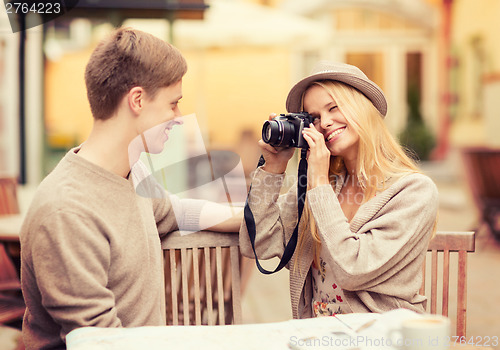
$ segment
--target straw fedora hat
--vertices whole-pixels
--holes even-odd
[[[373,104],[384,118],[387,113],[387,104],[385,96],[381,89],[373,82],[358,68],[349,64],[325,61],[320,61],[314,68],[311,74],[298,82],[289,92],[286,102],[286,108],[289,113],[296,113],[301,112],[302,98],[305,91],[314,81],[331,80],[342,82],[355,88],[364,94]]]

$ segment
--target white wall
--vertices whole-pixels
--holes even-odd
[[[19,172],[19,147],[18,98],[18,51],[19,33],[13,34],[7,16],[5,12],[0,11],[0,116],[0,176],[10,176],[17,177]]]
[[[489,146],[493,146],[500,147],[500,76],[498,78],[488,82],[484,86],[483,104],[484,110],[484,124],[486,139],[486,144]]]

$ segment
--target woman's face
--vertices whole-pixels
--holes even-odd
[[[313,122],[316,129],[324,136],[326,146],[332,155],[337,156],[341,156],[345,159],[356,159],[359,145],[359,136],[351,127],[338,107],[336,102],[324,88],[318,85],[313,85],[306,90],[304,97],[304,111],[308,112],[313,118]]]

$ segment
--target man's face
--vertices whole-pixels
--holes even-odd
[[[146,94],[139,119],[140,119],[139,129],[146,151],[150,153],[159,153],[163,150],[164,144],[168,138],[168,134],[174,125],[182,124],[181,118],[181,113],[178,107],[179,100],[182,98],[182,81],[164,88],[160,88],[157,92],[154,98],[149,98]]]

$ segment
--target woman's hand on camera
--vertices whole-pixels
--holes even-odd
[[[303,128],[303,135],[309,146],[308,157],[308,184],[310,188],[312,188],[329,183],[329,169],[331,153],[326,146],[323,134],[321,134],[312,124],[307,128]]]
[[[264,157],[265,161],[263,168],[265,171],[277,174],[281,174],[285,172],[288,162],[291,158],[295,152],[295,148],[291,147],[290,148],[276,147],[270,145],[266,143],[261,139],[258,143],[261,148],[263,157]],[[276,114],[271,114],[268,119],[271,120],[276,117]]]

